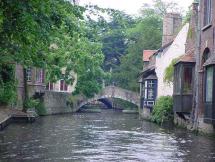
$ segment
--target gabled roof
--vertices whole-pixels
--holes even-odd
[[[194,54],[193,53],[191,54],[186,54],[182,55],[178,61],[177,60],[176,64],[181,63],[195,63],[196,62]]]
[[[143,61],[146,62],[150,61],[149,58],[158,50],[144,50],[143,53]]]
[[[153,55],[158,55],[159,52],[163,52],[163,50],[164,50],[170,46],[172,45],[173,41],[172,41],[168,43],[159,48]],[[150,57],[151,57],[151,56],[150,55]]]

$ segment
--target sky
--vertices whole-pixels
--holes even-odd
[[[80,5],[91,4],[97,5],[104,8],[112,8],[122,10],[128,13],[129,14],[136,15],[141,7],[144,3],[152,4],[152,0],[80,0]],[[193,0],[163,0],[166,1],[173,1],[179,4],[180,7],[185,11],[187,11],[189,6],[192,4]]]

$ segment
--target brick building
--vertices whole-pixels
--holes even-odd
[[[27,68],[26,71],[26,77],[27,81],[28,93],[29,97],[31,97],[37,93],[39,94],[44,93],[46,85],[45,84],[45,72],[43,69],[35,68]],[[25,94],[24,83],[24,76],[23,67],[20,65],[16,65],[16,78],[18,82],[17,87],[17,107],[21,109],[23,107],[23,103]]]
[[[189,36],[187,40],[186,47],[186,54],[179,60],[175,66],[174,96],[174,100],[175,122],[181,125],[184,125],[190,128],[207,132],[214,132],[215,120],[215,15],[215,1],[211,0],[200,0],[200,3],[194,3],[190,23]]]

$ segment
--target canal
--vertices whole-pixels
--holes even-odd
[[[177,129],[173,130],[161,128],[154,124],[144,121],[139,120],[138,115],[117,113],[111,110],[105,110],[100,113],[85,113],[51,116],[39,118],[34,124],[12,124],[0,133],[0,161],[2,162],[19,161],[17,162],[33,161],[37,162],[44,161],[56,162],[69,161],[94,161],[98,162],[109,161],[147,161],[145,162],[154,161],[158,162],[161,161],[192,161],[196,162],[211,161],[215,161],[215,140],[211,138],[200,136],[196,136],[183,130]]]

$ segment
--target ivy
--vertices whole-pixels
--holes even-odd
[[[165,83],[169,84],[173,83],[174,75],[174,66],[179,59],[180,58],[177,58],[173,59],[169,66],[165,69],[164,78],[165,79],[163,79]]]
[[[0,63],[0,105],[6,105],[15,103],[17,94],[16,93],[16,84],[15,75],[14,71],[15,65],[1,65]]]

